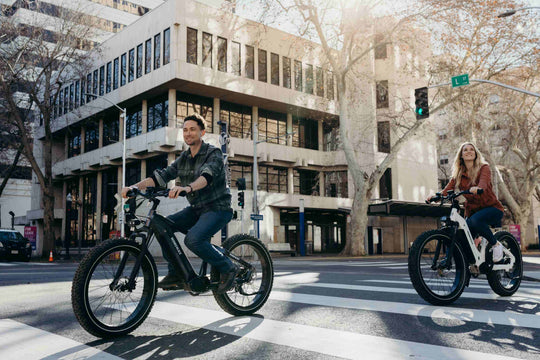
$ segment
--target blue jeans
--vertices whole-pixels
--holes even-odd
[[[212,211],[201,213],[189,206],[181,211],[167,217],[177,225],[176,229],[185,235],[184,243],[190,250],[202,259],[223,273],[230,271],[233,267],[232,262],[226,257],[215,247],[211,243],[212,236],[225,226],[232,218],[232,211]],[[164,251],[163,256],[168,262],[169,273],[175,273],[174,267],[171,263],[168,254]]]
[[[466,220],[469,228],[474,238],[475,234],[483,236],[492,245],[496,245],[496,240],[493,234],[490,229],[489,225],[497,227],[500,226],[501,220],[503,216],[503,212],[495,207],[487,207],[476,212]]]

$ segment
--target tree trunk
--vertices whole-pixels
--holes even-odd
[[[43,197],[42,202],[44,211],[43,218],[43,241],[42,258],[48,258],[50,251],[54,250],[54,209],[54,196],[53,189],[51,188],[43,191]]]

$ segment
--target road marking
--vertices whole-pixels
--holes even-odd
[[[90,358],[94,360],[122,360],[120,358],[97,349],[59,335],[54,334],[10,319],[0,319],[0,356],[1,360],[42,359],[46,358],[67,360],[84,359]]]
[[[0,262],[0,266],[13,266],[16,264],[10,263],[4,263]]]
[[[540,257],[536,257],[524,256],[523,255],[522,260],[525,262],[529,263],[540,264]]]
[[[317,295],[293,293],[278,291],[272,291],[269,298],[273,300],[292,302],[329,307],[346,308],[369,311],[375,311],[425,317],[452,320],[458,320],[468,322],[476,322],[517,327],[526,327],[540,329],[540,323],[538,320],[538,314],[528,314],[509,312],[486,310],[452,307],[445,307],[428,305],[410,304],[401,302],[379,301]]]
[[[223,312],[198,308],[163,302],[156,302],[150,317],[171,321],[226,334],[295,348],[327,355],[357,360],[360,356],[359,350],[363,354],[369,354],[369,359],[410,359],[414,358],[448,360],[512,359],[508,357],[454,348],[386,338],[344,331],[311,326],[261,318],[253,316],[233,317]]]

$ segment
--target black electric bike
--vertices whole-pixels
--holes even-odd
[[[425,300],[434,305],[447,305],[452,303],[460,297],[465,287],[469,285],[470,277],[477,277],[481,274],[485,274],[492,290],[500,296],[512,296],[518,289],[522,279],[523,268],[521,251],[518,242],[509,232],[499,231],[494,234],[495,238],[503,245],[503,259],[497,263],[493,263],[491,247],[486,239],[482,238],[481,243],[477,246],[464,218],[459,213],[460,208],[458,198],[462,194],[471,194],[468,190],[456,193],[448,190],[446,197],[438,193],[429,202],[451,202],[450,216],[444,219],[442,228],[425,232],[418,236],[411,247],[408,259],[408,268],[411,281],[418,294]],[[484,190],[478,189],[478,195],[482,194]]]
[[[168,197],[168,190],[159,190],[148,187],[145,193],[134,189],[128,193],[128,201],[129,209],[126,215],[128,225],[134,229],[129,238],[113,239],[105,241],[94,248],[83,258],[75,274],[72,285],[72,306],[77,319],[83,328],[97,337],[106,338],[118,337],[129,333],[141,325],[149,314],[154,303],[157,291],[158,273],[155,262],[148,249],[151,242],[155,237],[163,250],[172,255],[171,261],[178,273],[182,274],[186,281],[184,289],[192,295],[198,295],[211,290],[215,299],[223,310],[233,315],[251,315],[262,307],[269,297],[273,283],[273,264],[269,253],[263,243],[256,238],[245,234],[234,235],[223,242],[222,247],[215,246],[240,268],[236,277],[234,287],[226,293],[217,293],[220,273],[212,267],[208,275],[208,263],[202,262],[199,273],[195,272],[183,249],[175,235],[175,223],[155,211],[161,201],[157,197]],[[136,203],[137,197],[148,200],[152,205],[147,217],[135,216],[135,210],[142,202]]]

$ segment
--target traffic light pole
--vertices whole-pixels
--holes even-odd
[[[494,85],[510,89],[516,91],[524,93],[528,95],[535,96],[535,97],[540,98],[540,94],[536,93],[523,89],[493,81],[489,80],[479,79],[469,79],[470,82],[488,83]],[[448,83],[444,83],[433,85],[428,86],[427,88],[434,88],[451,85],[453,84],[449,81]]]

